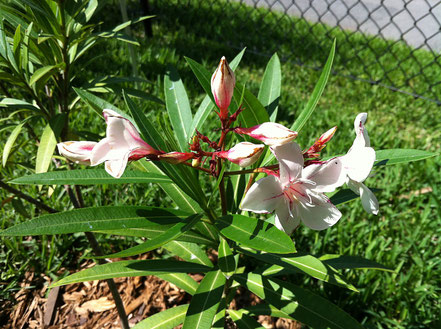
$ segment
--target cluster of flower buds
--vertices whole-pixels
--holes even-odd
[[[267,122],[251,127],[230,127],[236,120],[239,114],[245,109],[241,106],[229,116],[229,109],[235,86],[235,77],[224,56],[211,79],[211,87],[221,123],[221,136],[218,143],[197,131],[190,144],[188,152],[171,151],[167,153],[161,150],[156,150],[142,139],[134,124],[127,118],[112,110],[104,109],[103,114],[107,124],[106,137],[97,143],[88,141],[74,142],[70,141],[58,144],[59,153],[68,159],[77,163],[94,166],[104,163],[106,171],[114,177],[120,178],[129,162],[144,158],[155,161],[163,161],[173,164],[185,164],[215,175],[219,174],[218,164],[225,160],[246,168],[257,162],[267,145],[278,161],[278,166],[263,167],[253,170],[268,175],[253,184],[242,200],[241,209],[258,213],[270,213],[275,211],[275,225],[290,234],[302,222],[312,229],[321,230],[334,225],[341,217],[340,211],[333,205],[325,194],[331,192],[346,183],[361,198],[363,206],[369,213],[378,214],[378,202],[374,194],[362,183],[370,175],[375,159],[375,152],[370,146],[369,138],[364,125],[367,117],[366,113],[358,114],[354,124],[356,137],[352,146],[346,155],[325,161],[320,161],[320,153],[336,132],[335,126],[320,136],[313,145],[303,152],[298,144],[293,141],[299,134],[277,123]],[[225,136],[230,132],[251,137],[263,143],[240,142],[228,150],[224,150]],[[208,158],[209,168],[203,168]],[[208,146],[209,151],[203,149],[202,145]]]

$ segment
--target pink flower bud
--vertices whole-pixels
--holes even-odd
[[[66,158],[74,162],[79,164],[90,165],[91,152],[97,143],[88,141],[66,141],[68,142],[58,143],[57,145],[59,153]]]
[[[337,129],[337,127],[335,126],[320,136],[310,148],[305,152],[304,153],[307,158],[314,158],[319,157],[319,152],[324,149],[326,145],[331,139],[335,133]]]
[[[291,141],[297,137],[297,132],[291,130],[287,128],[280,124],[271,122],[266,122],[264,123],[253,127],[247,128],[242,128],[240,127],[235,129],[235,132],[241,134],[245,134],[256,139],[261,141],[267,145],[275,147],[285,144]]]
[[[158,155],[159,159],[160,159],[172,164],[178,164],[194,158],[194,153],[193,153],[172,152],[164,154]]]
[[[211,89],[216,103],[220,110],[220,116],[222,119],[226,119],[228,115],[228,108],[231,102],[232,97],[234,92],[235,82],[235,76],[233,72],[229,66],[225,57],[222,57],[218,67],[212,76],[211,81]]]
[[[234,147],[227,151],[218,152],[217,155],[220,157],[228,160],[239,165],[241,167],[245,167],[249,166],[253,164],[257,161],[263,150],[265,146],[262,144],[255,144],[248,142],[242,142],[235,145]]]

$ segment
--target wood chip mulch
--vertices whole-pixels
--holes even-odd
[[[52,281],[49,277],[44,276],[36,278],[32,272],[28,272],[25,279],[21,284],[22,289],[15,294],[15,304],[5,302],[0,308],[0,327],[6,329],[34,329],[38,328],[57,329],[72,328],[87,329],[98,328],[102,329],[113,328],[121,328],[112,296],[105,281],[83,282],[55,288],[48,291],[48,287]],[[143,277],[118,278],[114,279],[122,298],[131,327],[149,316],[178,305],[190,303],[191,295],[172,284],[153,276]],[[300,329],[301,325],[297,322],[285,319],[275,319],[268,316],[259,316],[257,320],[265,327],[271,329]],[[238,289],[238,297],[229,305],[234,309],[240,308],[246,305],[254,305],[262,302],[259,298],[243,289]],[[95,265],[93,261],[86,261],[80,268],[84,269]],[[235,328],[234,323],[228,321],[225,328]],[[202,275],[194,275],[193,278],[198,281],[202,280]],[[38,288],[29,289],[30,285]]]

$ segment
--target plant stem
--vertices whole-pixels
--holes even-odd
[[[106,281],[112,294],[119,316],[122,328],[125,329],[130,329],[129,325],[128,320],[121,297],[118,291],[115,283],[113,279],[106,279]],[[65,185],[70,198],[75,208],[80,208],[84,207],[84,203],[81,192],[79,186],[75,186],[75,191],[72,190],[71,186]],[[92,249],[97,256],[103,256],[104,254],[102,250],[97,241],[93,232],[84,232],[89,242]],[[98,259],[98,263],[103,264],[107,262],[103,259]]]
[[[12,193],[18,197],[23,199],[33,204],[39,208],[46,211],[50,213],[54,213],[58,212],[58,211],[46,205],[40,201],[16,189],[5,183],[1,180],[0,181],[0,187]]]

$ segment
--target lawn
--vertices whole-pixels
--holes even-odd
[[[350,36],[357,46],[350,48],[343,43],[347,33],[334,29],[328,34],[326,26],[314,25],[314,36],[306,34],[310,25],[300,20],[296,21],[297,33],[286,32],[290,22],[277,15],[267,15],[263,26],[256,31],[254,22],[264,9],[252,14],[245,26],[238,18],[243,13],[232,6],[222,7],[223,2],[199,6],[191,1],[178,8],[167,2],[160,6],[153,1],[153,13],[159,15],[153,22],[153,38],[145,38],[141,24],[132,31],[142,45],[135,49],[140,76],[152,81],[140,87],[163,100],[162,81],[167,65],[171,64],[177,67],[187,90],[194,113],[203,98],[203,91],[186,62],[184,56],[197,60],[213,71],[222,55],[230,59],[241,50],[239,45],[249,48],[236,72],[237,80],[244,83],[256,96],[268,57],[255,54],[256,49],[269,56],[277,49],[282,60],[282,89],[278,118],[278,122],[290,126],[308,100],[321,71],[310,68],[326,61],[320,48],[330,49],[329,35],[337,39],[338,54],[335,67],[341,75],[332,75],[313,115],[296,140],[305,148],[330,127],[338,126],[337,133],[327,147],[328,154],[344,154],[353,142],[353,120],[359,112],[369,112],[367,125],[372,145],[376,150],[390,148],[412,148],[438,152],[441,145],[441,110],[435,103],[392,91],[384,87],[343,77],[359,68],[362,79],[383,78],[379,65],[369,64],[366,72],[360,68],[360,63],[374,63],[373,53],[360,49],[364,36],[357,34]],[[429,160],[392,166],[377,167],[374,176],[366,181],[366,185],[380,189],[376,194],[380,204],[380,214],[376,216],[366,214],[357,200],[341,206],[343,217],[338,224],[325,231],[317,232],[302,227],[293,234],[297,249],[317,255],[337,253],[361,256],[381,263],[393,269],[394,273],[369,270],[353,270],[346,273],[349,281],[359,289],[357,293],[318,282],[300,275],[293,275],[288,279],[313,289],[331,300],[359,320],[368,328],[435,328],[439,326],[441,287],[439,280],[441,276],[441,188],[441,160],[439,156]],[[34,271],[38,275],[44,273],[54,279],[65,274],[59,268],[73,268],[80,262],[79,255],[89,256],[86,239],[80,234],[34,238],[2,238],[0,248],[0,303],[17,290],[26,271]],[[171,202],[154,184],[147,187],[125,185],[118,187],[84,188],[87,205],[126,204],[163,205]],[[78,80],[78,84],[104,75],[131,76],[132,70],[128,50],[115,40],[101,44],[97,52],[103,55],[92,63]],[[5,228],[38,215],[38,211],[16,199],[10,201],[8,192],[0,191],[2,220],[0,228]],[[72,125],[79,130],[90,130],[97,134],[103,131],[103,122],[84,104],[79,102]],[[382,56],[382,65],[392,67],[395,57],[404,58],[410,52],[423,63],[429,63],[432,55],[424,51],[414,52],[402,43],[393,47],[394,55]],[[99,235],[99,241],[107,251],[121,250],[139,240]],[[400,69],[388,73],[400,86],[407,79],[403,72],[412,75],[419,69],[409,61],[404,61]],[[163,106],[152,102],[138,101],[152,120],[164,122]],[[414,89],[429,98],[441,92],[441,84],[429,91],[428,81],[415,77],[412,81]],[[13,155],[17,160],[24,159],[32,164],[34,160],[28,156],[34,146],[30,139],[23,139]],[[50,204],[68,204],[68,198],[60,186],[49,196],[46,189],[42,198]],[[103,21],[103,29],[120,20],[118,8],[114,6],[95,19]],[[2,169],[1,175],[6,178],[17,177],[30,172],[29,164],[13,169]],[[373,38],[370,45],[377,54],[388,50],[388,42]],[[110,103],[123,104],[121,96],[102,94]],[[308,65],[299,65],[286,55],[294,46],[295,58]],[[133,16],[138,15],[138,2],[132,2],[129,8]],[[23,187],[26,192],[34,196],[40,193],[36,187]],[[428,69],[429,76],[440,75],[435,66]],[[11,130],[0,130],[1,139],[6,140]],[[232,47],[218,42],[219,38],[237,47]],[[359,61],[348,60],[356,54]],[[89,54],[85,62],[95,55]]]

